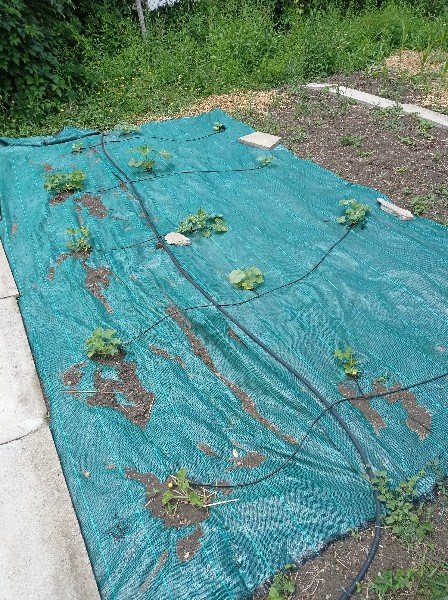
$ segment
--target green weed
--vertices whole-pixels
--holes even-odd
[[[270,587],[268,593],[267,600],[289,600],[295,591],[296,587],[295,583],[290,575],[284,572],[279,572],[281,573],[276,574]],[[295,566],[293,565],[286,565],[285,569]]]
[[[253,290],[265,281],[262,273],[260,269],[254,266],[246,268],[233,270],[233,271],[229,273],[228,278],[231,284],[238,288],[246,290]]]
[[[89,358],[96,357],[109,357],[117,355],[120,352],[123,341],[116,336],[116,330],[108,328],[106,329],[99,327],[94,330],[89,338],[84,342],[87,350],[87,355]]]
[[[199,233],[205,237],[210,237],[214,233],[224,233],[228,231],[228,227],[225,222],[222,214],[210,214],[200,207],[197,212],[197,213],[190,215],[181,221],[176,231],[183,234],[190,234]]]
[[[411,203],[412,209],[415,215],[420,216],[425,212],[426,212],[430,205],[435,199],[433,195],[420,195],[412,198]]]
[[[162,503],[166,511],[173,515],[175,514],[179,503],[189,504],[194,507],[203,508],[207,506],[214,494],[210,493],[204,488],[193,488],[187,476],[187,468],[181,468],[175,475],[171,475],[168,484],[168,488],[164,493],[162,497]]]
[[[346,134],[340,137],[340,143],[344,146],[350,146],[359,147],[364,139],[364,136],[356,134]]]

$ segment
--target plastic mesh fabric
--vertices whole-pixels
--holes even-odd
[[[305,431],[322,409],[321,403],[243,334],[233,335],[225,318],[213,307],[184,312],[193,333],[214,364],[195,353],[187,331],[170,317],[126,347],[125,362],[135,364],[139,382],[156,397],[147,426],[141,428],[116,408],[89,405],[87,394],[68,394],[66,373],[75,365],[82,376],[75,389],[94,390],[94,371],[117,380],[116,369],[87,360],[83,343],[96,326],[111,326],[127,342],[166,315],[167,306],[185,308],[207,302],[178,272],[165,252],[146,240],[153,237],[130,190],[120,186],[95,134],[80,140],[85,148],[81,154],[71,154],[72,138],[86,132],[65,129],[54,144],[43,144],[43,138],[3,141],[9,145],[0,148],[1,235],[20,291],[20,305],[39,374],[50,406],[52,431],[103,599],[234,599],[248,596],[255,587],[285,565],[316,551],[324,543],[373,518],[373,497],[352,443],[331,416],[322,417],[295,459],[274,477],[219,498],[239,501],[211,507],[197,551],[179,559],[178,542],[192,533],[194,526],[168,527],[146,507],[146,486],[124,475],[128,469],[164,480],[183,466],[194,481],[239,483],[254,480],[283,463]],[[377,191],[348,183],[327,170],[296,157],[282,147],[274,149],[275,164],[255,170],[260,151],[238,143],[237,138],[252,130],[218,110],[201,116],[145,125],[138,136],[106,135],[109,153],[136,183],[161,233],[173,231],[181,220],[201,207],[212,213],[223,213],[230,232],[206,238],[195,235],[192,246],[173,249],[185,269],[221,303],[239,302],[252,295],[229,285],[226,275],[235,268],[257,265],[266,277],[260,292],[299,277],[310,269],[344,232],[338,222],[340,199],[355,198],[372,207],[366,227],[351,231],[314,273],[300,283],[228,310],[295,368],[333,403],[341,397],[338,387],[345,377],[333,357],[334,349],[350,344],[362,359],[361,388],[371,392],[374,380],[387,374],[386,388],[396,382],[408,385],[448,370],[447,280],[447,229],[424,218],[405,223],[378,209]],[[395,482],[414,473],[439,456],[442,470],[447,473],[447,380],[443,379],[415,389],[415,401],[430,418],[429,431],[418,434],[402,399],[376,398],[369,402],[385,424],[378,431],[358,407],[348,402],[337,406],[376,468],[385,468]],[[45,168],[54,172],[81,169],[87,173],[85,189],[54,205],[43,187]],[[78,227],[80,217],[93,234],[94,250],[85,264],[74,258],[56,259],[66,252],[66,227]],[[127,166],[132,150],[144,143],[171,151],[172,161],[160,160],[154,174],[142,174]],[[109,268],[109,286],[101,288],[103,302],[85,286],[88,268]],[[87,192],[99,197],[107,212],[101,219],[77,201]],[[266,457],[256,468],[236,467],[234,449],[242,459],[250,451]],[[253,399],[260,419],[248,412],[246,398]],[[225,124],[227,130],[211,136],[216,119]],[[420,491],[428,489],[434,478],[426,476]],[[117,402],[126,405],[130,401],[117,393]],[[197,446],[212,448],[214,456]]]

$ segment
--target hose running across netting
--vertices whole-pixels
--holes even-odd
[[[257,159],[261,152],[236,141],[252,130],[218,110],[196,117],[149,124],[128,135],[69,129],[52,138],[0,139],[0,233],[20,291],[20,306],[43,387],[50,405],[52,431],[103,599],[243,599],[284,565],[312,555],[327,542],[378,516],[380,507],[366,475],[384,468],[395,483],[427,467],[419,492],[429,491],[435,480],[428,467],[437,457],[442,473],[448,473],[447,402],[448,338],[446,265],[448,256],[446,228],[422,218],[406,223],[378,209],[377,191],[349,183],[308,161],[299,159],[280,146],[273,151],[276,161],[262,169]],[[209,237],[193,234],[190,247],[167,246],[163,236],[200,208],[223,216],[230,230]],[[185,467],[190,480],[210,490],[209,506],[176,505],[173,512],[161,504],[172,475]],[[116,329],[125,350],[111,359],[87,359],[84,342],[98,326]],[[352,197],[371,208],[365,227],[347,228],[337,223],[341,200]],[[55,195],[42,187],[47,174],[85,172],[83,190]],[[254,292],[237,289],[228,282],[229,271],[256,264],[266,281]],[[128,165],[137,147],[147,144],[170,151],[171,158],[160,157],[149,174]],[[334,358],[335,348],[353,347],[362,363],[358,380],[347,378]],[[90,254],[68,252],[66,228],[88,227],[94,245]],[[226,128],[212,131],[217,120]]]

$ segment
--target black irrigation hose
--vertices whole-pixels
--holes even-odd
[[[334,409],[331,404],[316,387],[303,376],[290,364],[286,361],[249,330],[222,306],[185,270],[163,238],[160,238],[160,243],[169,256],[175,267],[182,276],[229,320],[272,358],[281,365],[310,391],[319,400],[335,419],[347,435],[355,448],[362,462],[368,476],[372,479],[374,475],[369,459],[359,441],[344,420]],[[375,534],[367,557],[356,576],[341,596],[341,600],[347,600],[356,588],[358,582],[362,581],[379,547],[381,527],[381,504],[378,497],[378,492],[373,488],[375,508]],[[101,137],[102,148],[105,156],[114,167],[126,180],[130,185],[135,196],[139,203],[147,223],[156,236],[160,235],[156,225],[151,218],[146,207],[143,199],[137,188],[124,171],[111,156],[107,149],[104,138],[104,133]]]
[[[12,143],[5,140],[0,138],[0,145],[6,146],[29,147],[40,147],[44,146],[55,145],[65,143],[79,139],[82,139],[96,135],[98,135],[102,132],[96,131],[88,132],[80,135],[76,135],[61,139],[53,139],[55,138],[45,139],[39,143]]]

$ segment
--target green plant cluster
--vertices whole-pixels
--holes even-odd
[[[276,574],[270,587],[268,593],[267,600],[289,600],[295,591],[296,587],[295,583],[292,578],[291,575],[284,572],[279,572],[281,573]],[[294,567],[294,565],[286,565],[284,569],[286,570],[290,568]]]
[[[92,248],[92,243],[90,235],[90,231],[87,227],[83,226],[78,229],[70,228],[66,230],[70,237],[69,241],[67,242],[67,246],[70,251],[76,253],[82,253],[87,254],[91,252]]]
[[[152,172],[157,162],[158,155],[166,160],[171,160],[171,155],[168,151],[164,150],[157,150],[149,146],[145,145],[135,149],[135,151],[140,156],[137,158],[132,158],[128,163],[128,165],[134,168],[142,169],[146,172]]]
[[[202,508],[206,506],[212,495],[203,488],[199,491],[193,488],[187,476],[187,468],[181,468],[176,474],[171,476],[171,480],[168,484],[168,488],[164,493],[162,497],[162,503],[168,513],[175,514],[179,503],[189,504],[195,507]]]
[[[94,330],[89,338],[84,342],[87,350],[87,355],[89,358],[96,357],[103,357],[105,358],[117,355],[120,351],[123,343],[121,339],[117,337],[117,331],[110,328],[103,328],[99,327]]]
[[[362,227],[365,223],[367,215],[370,211],[370,207],[367,205],[359,202],[354,199],[345,199],[341,200],[339,204],[347,207],[345,210],[343,215],[337,219],[338,223],[346,225],[349,227],[361,226]]]
[[[86,175],[82,170],[76,170],[69,173],[55,173],[46,175],[44,183],[44,189],[55,193],[79,191],[83,189]]]
[[[261,155],[257,157],[257,158],[260,168],[268,167],[269,166],[275,161],[275,157],[272,155]]]
[[[213,126],[213,130],[217,133],[222,132],[226,129],[225,125],[219,122],[215,122]]]
[[[183,234],[190,234],[199,233],[205,237],[210,237],[214,233],[224,233],[228,231],[228,227],[225,222],[222,214],[210,214],[200,207],[196,213],[188,216],[183,220],[180,223],[176,231]]]
[[[356,356],[354,350],[348,345],[344,350],[338,349],[334,351],[334,356],[341,364],[343,368],[346,375],[350,377],[357,377],[359,373],[359,361]]]
[[[370,481],[379,494],[378,497],[385,509],[383,520],[384,524],[391,529],[392,533],[406,543],[413,544],[422,541],[433,528],[430,518],[432,514],[431,509],[416,503],[418,497],[417,486],[426,473],[422,469],[414,476],[402,482],[396,487],[392,487],[390,480],[386,471],[378,471]]]
[[[262,273],[260,269],[256,266],[252,266],[246,268],[238,269],[231,271],[228,276],[229,282],[235,286],[235,287],[250,291],[254,289],[264,282],[264,278]]]

